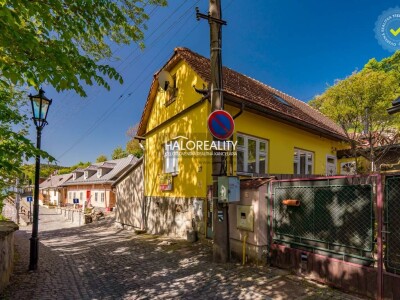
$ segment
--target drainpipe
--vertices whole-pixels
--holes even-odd
[[[245,107],[245,104],[243,103],[241,103],[241,107],[239,112],[233,116],[233,119],[235,119],[240,116],[243,112]]]

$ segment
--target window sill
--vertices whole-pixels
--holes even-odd
[[[178,175],[180,173],[178,172],[170,172],[166,173],[163,173],[164,175],[168,175],[166,174],[173,176],[174,177]]]
[[[242,172],[236,172],[236,175],[239,176],[255,177],[266,177],[270,175],[266,174],[256,173]]]
[[[166,107],[167,107],[176,101],[176,96],[171,97],[169,100],[166,101],[165,106]]]

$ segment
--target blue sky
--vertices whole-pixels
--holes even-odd
[[[392,54],[380,46],[375,38],[374,25],[379,15],[387,9],[396,7],[397,1],[360,0],[318,0],[255,0],[251,1],[237,0],[222,0],[223,17],[229,24],[223,27],[223,64],[306,102],[324,91],[336,79],[343,78],[360,68],[371,58],[381,59]],[[100,154],[104,154],[110,158],[113,149],[119,146],[125,147],[128,138],[126,134],[127,129],[139,122],[154,73],[161,68],[172,54],[175,47],[185,46],[209,58],[209,26],[206,20],[197,21],[195,17],[195,6],[199,7],[201,12],[206,13],[208,9],[208,0],[170,1],[168,8],[148,8],[151,14],[145,41],[146,49],[142,51],[135,45],[114,48],[115,54],[120,59],[109,62],[124,76],[124,85],[111,81],[111,92],[97,86],[87,87],[88,98],[82,98],[72,92],[57,93],[49,86],[44,85],[46,96],[54,100],[48,116],[49,125],[43,129],[42,148],[59,160],[58,165],[69,166],[81,161],[94,161]],[[35,136],[32,125],[31,139],[35,142]]]

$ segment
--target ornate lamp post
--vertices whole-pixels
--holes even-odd
[[[36,160],[35,177],[34,190],[33,218],[32,231],[32,235],[30,239],[30,257],[29,270],[36,270],[38,261],[38,237],[39,203],[39,189],[40,167],[40,155],[36,155]],[[44,96],[44,91],[40,89],[39,94],[32,96],[30,93],[29,97],[31,102],[33,115],[33,120],[36,127],[37,133],[37,149],[41,149],[41,132],[45,125],[48,124],[46,120],[48,112],[49,107],[53,101]]]

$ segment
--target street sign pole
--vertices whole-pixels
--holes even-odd
[[[226,25],[226,21],[222,20],[221,5],[221,0],[209,0],[209,14],[205,15],[197,12],[196,17],[207,19],[210,25],[210,44],[211,84],[210,88],[211,106],[211,112],[224,109],[223,101],[222,58],[221,52],[222,44],[222,25]],[[212,159],[213,202],[213,225],[214,233],[213,256],[214,261],[224,263],[229,261],[229,257],[228,206],[225,204],[218,203],[218,177],[226,175],[226,159],[216,151],[214,151]],[[219,122],[218,118],[216,115],[214,119],[215,122]],[[214,136],[213,141],[218,142],[218,138]],[[223,130],[226,124],[221,124]]]
[[[20,222],[19,211],[20,213],[20,192],[21,192],[19,188],[19,180],[17,177],[16,182],[16,199],[15,203],[16,209],[16,223],[19,224]]]
[[[27,197],[27,202],[29,202],[30,209],[29,212],[29,222],[32,223],[32,197],[30,196]]]

